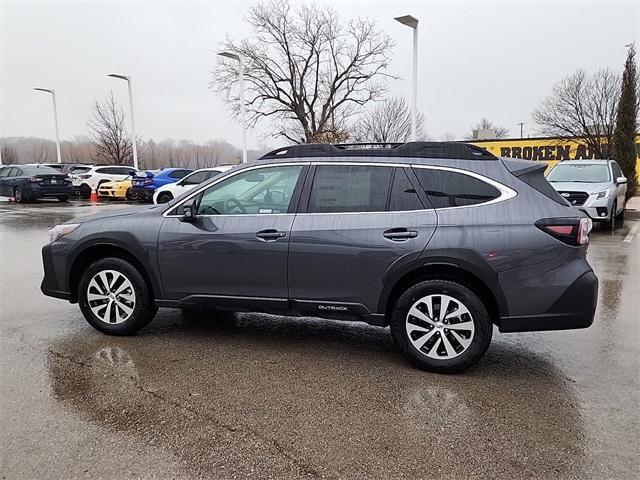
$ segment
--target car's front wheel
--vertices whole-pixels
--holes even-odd
[[[616,226],[616,222],[617,216],[616,217],[617,204],[618,203],[614,202],[608,219],[601,222],[602,230],[607,231],[611,231],[615,230]]]
[[[492,336],[492,325],[486,307],[477,295],[466,287],[456,282],[445,280],[426,280],[410,287],[396,300],[391,319],[391,333],[398,348],[417,366],[428,371],[447,373],[459,372],[471,366],[483,356],[490,344]]]
[[[157,313],[157,309],[154,305],[150,290],[141,274],[135,266],[121,258],[106,258],[97,261],[87,268],[80,279],[78,295],[80,308],[85,318],[93,327],[102,332],[111,335],[130,335],[149,323]]]

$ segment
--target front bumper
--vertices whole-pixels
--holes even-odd
[[[501,332],[518,332],[573,329],[587,328],[593,323],[598,295],[598,279],[592,271],[588,271],[581,276],[564,292],[547,312],[537,315],[499,318],[498,327]]]
[[[585,213],[594,221],[604,221],[609,219],[610,215],[610,211],[609,207],[605,204],[606,205],[599,206],[583,207],[585,206],[576,207],[580,210]]]
[[[41,290],[45,295],[71,301],[71,295],[65,283],[63,274],[64,270],[64,265],[60,263],[64,261],[65,256],[61,255],[53,256],[53,248],[59,248],[54,244],[47,244],[42,248],[42,252],[44,272],[44,277],[41,283]]]
[[[120,189],[99,189],[98,192],[98,196],[103,197],[114,198],[118,198],[122,199],[126,198],[126,190]]]

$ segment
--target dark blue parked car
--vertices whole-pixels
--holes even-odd
[[[147,201],[151,201],[155,190],[159,187],[167,184],[176,182],[192,172],[192,169],[176,168],[166,168],[154,175],[148,171],[146,177],[140,177],[136,176],[132,178],[132,186],[130,194],[130,198]]]
[[[13,197],[18,204],[35,199],[46,198],[56,198],[62,202],[66,202],[73,193],[73,188],[71,180],[67,174],[63,174],[59,171],[46,166],[34,165],[9,165],[0,168],[0,196]]]

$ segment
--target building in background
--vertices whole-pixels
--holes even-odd
[[[591,159],[595,157],[583,140],[577,137],[537,137],[531,138],[472,140],[468,142],[485,149],[497,156],[516,158],[538,161],[544,161],[552,165],[559,161],[582,159]],[[640,133],[636,137],[636,172],[640,177]]]

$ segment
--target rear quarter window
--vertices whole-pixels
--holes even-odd
[[[425,193],[435,208],[443,208],[475,205],[485,203],[500,197],[500,191],[496,188],[482,180],[463,173],[445,170],[428,168],[414,168],[415,173]]]

